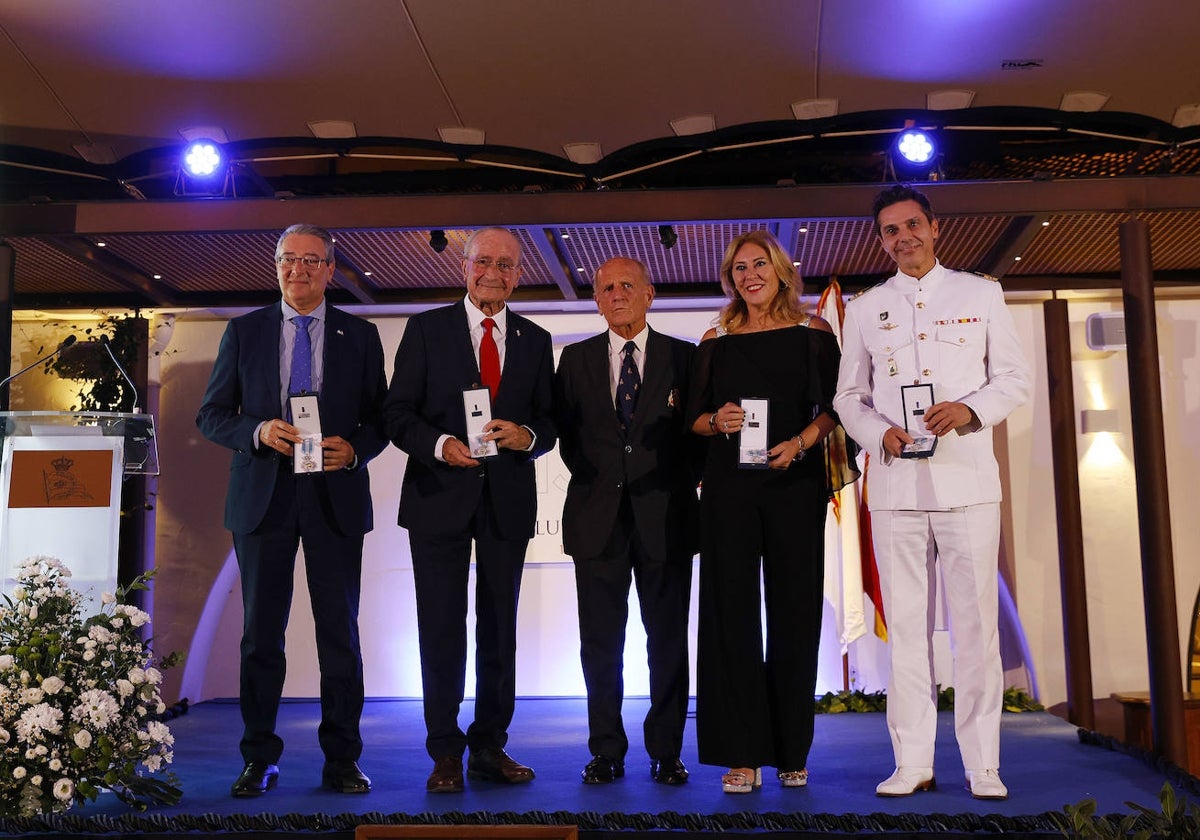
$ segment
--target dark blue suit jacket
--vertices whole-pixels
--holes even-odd
[[[397,522],[411,532],[433,535],[464,533],[486,489],[503,539],[529,539],[533,534],[536,512],[535,457],[552,449],[557,438],[552,416],[553,353],[550,333],[509,309],[501,384],[492,408],[492,416],[531,428],[536,437],[533,451],[526,453],[501,448],[482,470],[452,467],[434,458],[438,438],[444,434],[467,440],[462,391],[482,387],[463,300],[455,304],[415,315],[408,321],[398,351],[384,410],[387,437],[408,455]]]
[[[703,439],[691,432],[684,420],[690,366],[695,345],[651,330],[647,336],[645,369],[636,408],[628,435],[620,430],[611,392],[608,331],[563,349],[555,379],[556,421],[560,431],[559,452],[571,475],[562,518],[563,550],[574,557],[590,558],[599,555],[609,541],[624,493],[628,493],[639,537],[648,555],[657,562],[690,558],[698,548],[699,515],[696,489],[702,464]]]
[[[196,421],[201,433],[211,441],[234,450],[225,510],[225,526],[234,533],[250,533],[261,523],[267,509],[279,471],[279,452],[263,447],[254,448],[254,431],[260,422],[281,417],[280,338],[282,314],[279,303],[236,317],[228,323]],[[358,459],[356,469],[325,472],[304,479],[327,481],[335,522],[329,523],[346,535],[366,534],[374,525],[367,463],[386,446],[381,420],[381,401],[386,388],[382,347],[377,328],[371,323],[326,305],[322,390],[318,398],[323,435],[338,435],[351,443]]]

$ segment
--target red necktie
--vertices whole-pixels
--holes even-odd
[[[492,318],[485,318],[482,322],[484,330],[480,345],[480,373],[483,384],[489,389],[492,400],[496,400],[496,395],[500,382],[501,372],[498,349],[492,334],[495,323]]]

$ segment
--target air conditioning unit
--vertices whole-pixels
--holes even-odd
[[[1123,312],[1103,312],[1090,314],[1087,318],[1085,324],[1085,333],[1087,346],[1092,350],[1103,351],[1117,351],[1126,349],[1126,338],[1124,317]]]

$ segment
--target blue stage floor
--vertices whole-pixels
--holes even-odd
[[[1002,732],[1002,775],[1011,792],[1008,801],[975,801],[965,789],[950,712],[939,715],[937,790],[899,799],[877,798],[873,787],[893,769],[884,715],[876,713],[818,715],[807,788],[785,789],[767,772],[762,790],[748,795],[723,794],[719,782],[724,769],[697,764],[691,721],[683,759],[692,773],[689,783],[675,788],[652,783],[639,734],[647,700],[631,699],[626,702],[626,725],[631,741],[626,777],[609,786],[583,786],[578,775],[587,760],[585,702],[581,699],[519,699],[508,751],[538,773],[532,784],[512,787],[468,781],[464,794],[427,795],[423,784],[432,764],[425,754],[421,703],[417,700],[370,700],[362,720],[366,747],[360,765],[375,783],[372,793],[357,796],[334,794],[319,787],[322,760],[316,738],[319,706],[313,701],[286,701],[278,727],[286,742],[278,787],[259,799],[234,800],[228,790],[239,770],[240,718],[236,702],[216,701],[199,704],[169,723],[176,740],[174,766],[185,794],[179,805],[135,815],[110,796],[71,813],[58,827],[68,833],[121,828],[168,836],[170,827],[230,831],[229,818],[243,828],[271,831],[279,816],[291,827],[311,816],[310,830],[338,832],[369,821],[437,822],[447,815],[466,815],[465,822],[575,822],[584,830],[763,830],[796,833],[796,824],[778,825],[760,815],[811,815],[800,822],[816,836],[825,831],[861,829],[864,820],[894,831],[909,822],[899,815],[948,815],[950,825],[977,826],[982,832],[1021,827],[1038,837],[1037,821],[1022,823],[1092,797],[1100,814],[1129,813],[1128,800],[1158,811],[1158,794],[1167,776],[1137,756],[1080,741],[1075,727],[1048,713],[1004,714]],[[1184,797],[1197,801],[1195,780],[1175,771],[1173,781]],[[988,814],[1000,822],[977,819]]]

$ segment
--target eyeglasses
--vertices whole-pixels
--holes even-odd
[[[275,258],[276,263],[285,268],[301,267],[307,269],[315,269],[323,263],[329,262],[327,259],[308,256],[280,256]]]
[[[501,274],[508,274],[516,270],[517,266],[505,260],[493,261],[491,258],[483,257],[471,261],[477,270],[484,272],[493,267]]]

